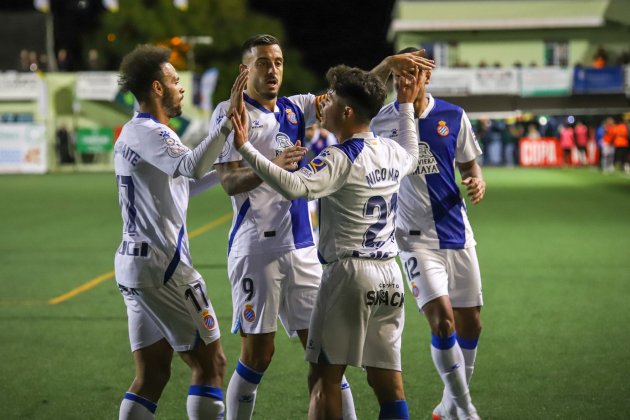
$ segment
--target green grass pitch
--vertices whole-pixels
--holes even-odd
[[[593,170],[486,169],[487,194],[483,204],[468,207],[476,237],[484,287],[483,331],[471,390],[482,419],[542,419],[630,418],[630,179],[619,175],[605,176]],[[0,186],[0,419],[116,419],[120,399],[133,378],[133,366],[128,344],[125,307],[112,278],[55,305],[48,301],[113,270],[113,256],[120,239],[120,218],[113,174],[63,174],[41,176],[1,176]],[[280,328],[274,360],[259,389],[255,419],[304,419],[307,411],[306,365],[299,342],[289,340]],[[431,361],[429,332],[412,299],[408,299],[402,363],[411,419],[427,419],[441,395],[440,381]],[[223,332],[222,342],[228,359],[226,386],[238,357],[240,338],[229,333],[231,314],[230,292],[226,272],[227,221],[190,240],[194,263],[204,277]],[[158,406],[158,419],[184,419],[189,374],[183,362],[174,360],[171,380]],[[191,200],[188,231],[204,226],[232,211],[229,200],[219,187]],[[377,419],[379,409],[360,369],[348,368],[359,419]]]

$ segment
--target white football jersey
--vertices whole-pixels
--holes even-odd
[[[331,263],[341,258],[352,257],[375,259],[384,259],[396,257],[398,250],[394,236],[398,192],[402,179],[414,170],[417,162],[414,157],[395,142],[389,139],[375,136],[371,133],[360,133],[340,144],[327,147],[305,167],[296,172],[307,188],[309,199],[319,198],[320,235],[319,246],[319,255],[321,263]]]
[[[228,242],[228,254],[236,256],[285,251],[314,246],[314,242],[307,203],[303,198],[288,201],[264,182],[259,186],[250,191],[232,196],[233,219]],[[294,145],[297,140],[305,141],[305,129],[317,121],[321,97],[310,94],[278,98],[274,112],[270,111],[244,93],[245,104],[249,120],[249,142],[268,159],[273,159],[285,149]],[[233,132],[228,137],[223,150],[215,163],[224,163],[243,160],[233,144]],[[230,103],[226,101],[219,104],[213,114],[210,126],[210,133],[227,113]],[[307,164],[303,160],[299,166]]]
[[[115,276],[118,283],[128,287],[157,287],[172,279],[177,285],[201,276],[192,266],[185,224],[189,195],[189,178],[179,175],[178,168],[183,158],[192,151],[182,144],[177,134],[168,127],[155,120],[148,113],[137,113],[133,119],[125,124],[114,147],[114,164],[123,223],[122,241],[115,255]]]
[[[465,204],[458,188],[455,171],[455,162],[465,163],[474,160],[482,153],[474,134],[470,121],[462,108],[428,95],[430,105],[417,120],[419,140],[419,163],[413,174],[403,180],[400,191],[396,238],[402,250],[408,250],[428,248],[433,249],[462,249],[476,245],[467,215]],[[376,134],[397,140],[398,134],[398,103],[394,102],[384,106],[376,117],[372,120],[371,127]]]

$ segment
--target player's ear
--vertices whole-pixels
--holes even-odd
[[[162,96],[163,92],[162,85],[159,80],[154,80],[151,85],[151,87],[152,91],[156,93],[158,96]]]
[[[431,71],[429,70],[425,70],[426,72],[426,76],[425,85],[428,85],[430,81],[431,75]]]

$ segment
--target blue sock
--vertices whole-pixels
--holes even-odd
[[[396,401],[390,402],[382,404],[380,408],[379,419],[398,420],[408,420],[409,418],[408,408],[407,404],[405,400],[398,400]]]

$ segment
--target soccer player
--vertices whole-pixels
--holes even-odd
[[[382,106],[386,96],[384,84],[374,75],[355,68],[337,66],[328,71],[330,90],[322,111],[322,126],[334,133],[341,143],[326,148],[305,167],[296,172],[285,171],[274,165],[247,140],[248,123],[244,118],[232,117],[235,132],[234,145],[264,181],[288,199],[320,199],[320,229],[319,259],[326,264],[311,321],[305,358],[310,362],[309,385],[311,392],[309,418],[339,419],[343,416],[340,386],[347,365],[366,367],[368,383],[372,386],[381,406],[380,419],[408,419],[408,411],[403,388],[400,354],[401,336],[404,323],[404,286],[400,270],[394,259],[398,252],[394,237],[394,223],[398,190],[402,178],[417,168],[417,147],[412,102],[417,92],[417,78],[402,79],[398,86],[398,98],[401,103],[400,124],[400,145],[391,140],[374,136],[369,130],[370,120]]]
[[[458,168],[472,204],[477,204],[484,198],[485,186],[481,169],[476,160],[481,151],[465,112],[459,107],[431,96],[425,91],[430,79],[430,71],[422,71],[420,92],[414,102],[415,116],[418,126],[419,164],[412,176],[403,180],[400,191],[396,236],[409,287],[419,307],[428,320],[432,334],[431,355],[445,386],[442,400],[433,413],[433,419],[456,418],[477,419],[477,412],[471,401],[468,385],[473,372],[478,340],[481,332],[480,310],[482,305],[481,279],[472,231],[455,177],[455,164]],[[371,126],[375,133],[395,139],[400,138],[397,124],[401,104],[397,101],[384,106],[373,120]],[[417,50],[409,47],[401,53]],[[395,75],[395,84],[401,80]]]
[[[242,339],[240,358],[228,385],[227,396],[227,415],[229,419],[248,419],[252,416],[258,386],[272,359],[278,317],[290,336],[297,335],[304,347],[308,334],[308,327],[322,272],[314,244],[307,203],[304,198],[287,200],[262,181],[235,149],[230,136],[215,165],[218,175],[225,190],[232,198],[234,215],[228,243],[228,273],[232,287],[233,313],[233,333],[240,332]],[[325,97],[310,94],[279,98],[279,90],[282,82],[284,61],[279,41],[271,35],[257,35],[245,41],[242,48],[242,68],[249,68],[249,79],[244,97],[250,125],[249,138],[250,143],[269,159],[283,152],[290,157],[303,156],[305,149],[294,145],[305,138],[305,129],[317,122],[321,100]],[[388,59],[388,67],[398,72],[421,66],[432,66],[431,62],[417,54],[408,54]],[[350,387],[344,377],[342,384],[344,420],[356,419]],[[216,108],[211,120],[211,132],[226,114],[227,104],[222,102]],[[285,169],[297,169],[297,165],[291,165]]]
[[[303,346],[306,342],[310,317],[319,287],[322,270],[315,250],[307,203],[304,198],[287,200],[262,181],[248,165],[243,164],[241,155],[234,149],[231,135],[215,166],[224,189],[231,196],[234,214],[228,245],[228,272],[232,288],[233,314],[233,333],[240,332],[242,339],[241,353],[235,370],[228,385],[226,400],[228,419],[248,419],[252,417],[258,386],[272,359],[278,317],[290,337],[298,336]],[[304,148],[295,146],[296,141],[305,139],[305,129],[317,120],[321,98],[310,94],[285,97],[278,96],[283,76],[283,56],[279,41],[271,35],[257,35],[244,42],[242,49],[242,68],[250,70],[244,100],[251,127],[249,133],[251,143],[270,159],[285,151],[301,158],[305,152]],[[216,130],[217,121],[222,121],[229,110],[229,103],[223,102],[218,105],[213,114],[210,131]],[[346,382],[344,393],[349,418],[354,418],[354,407],[350,389]],[[286,169],[297,169],[297,164],[290,164]]]
[[[175,350],[193,371],[187,401],[187,412],[190,419],[223,419],[224,408],[222,388],[226,362],[220,341],[219,326],[202,277],[192,266],[185,223],[189,196],[189,180],[196,180],[195,187],[200,190],[212,184],[212,174],[206,176],[222,147],[232,123],[225,117],[216,125],[214,131],[192,151],[182,144],[176,133],[167,126],[169,119],[181,114],[184,89],[180,84],[177,72],[169,62],[170,53],[168,49],[142,45],[125,56],[121,65],[119,82],[122,89],[133,93],[139,104],[139,112],[123,128],[115,147],[114,163],[123,225],[122,241],[115,255],[115,277],[127,307],[129,336],[137,375],[120,405],[119,419],[153,419],[159,398],[169,379],[171,361]],[[248,74],[244,69],[235,81],[229,113],[244,113],[241,97]]]

